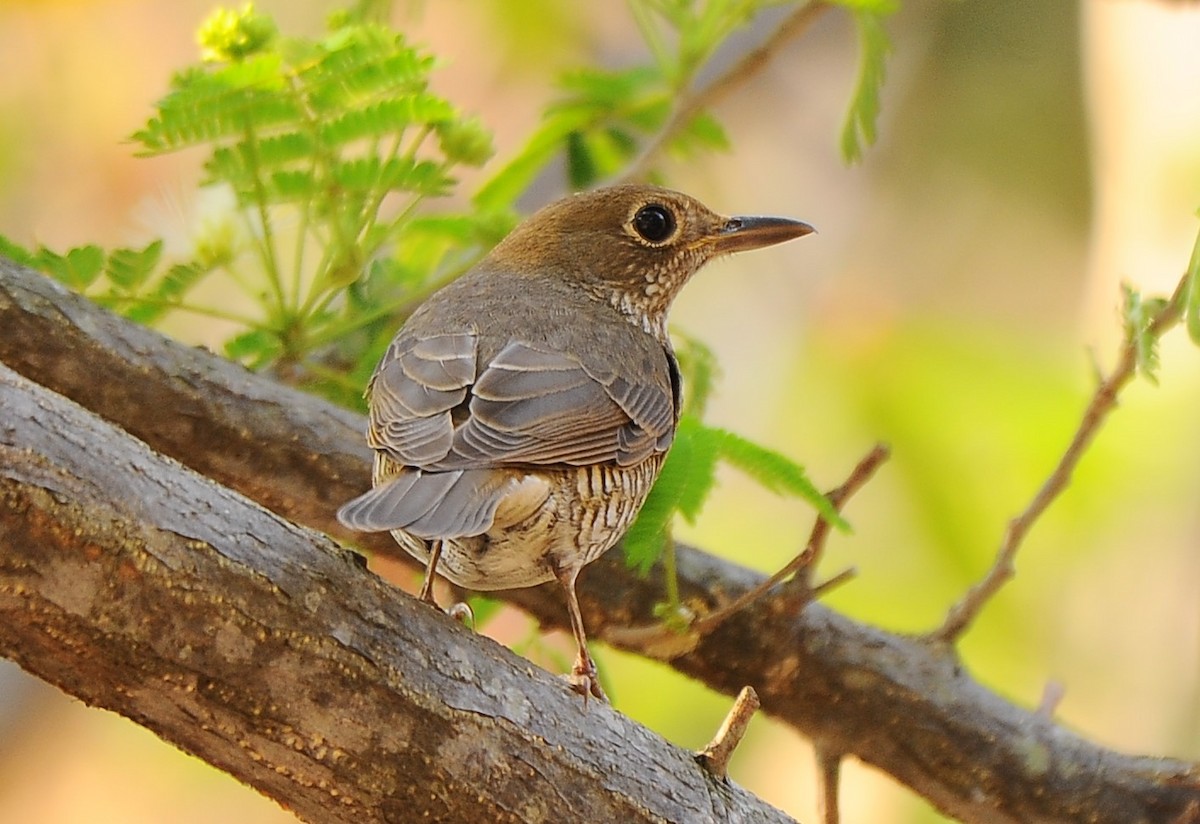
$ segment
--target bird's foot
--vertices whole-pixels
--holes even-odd
[[[467,602],[456,602],[447,608],[443,610],[432,595],[432,587],[422,587],[417,598],[422,602],[429,605],[468,627],[474,630],[475,624],[473,610]]]
[[[441,610],[434,596],[433,591],[434,580],[432,575],[427,574],[418,593],[418,599],[422,602]]]
[[[582,696],[584,700],[585,707],[590,696],[607,703],[607,698],[601,686],[594,662],[589,658],[577,658],[570,674],[564,676],[571,690]]]

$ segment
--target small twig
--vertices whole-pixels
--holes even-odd
[[[668,120],[621,176],[621,182],[635,182],[643,179],[648,172],[652,162],[679,132],[703,111],[715,105],[762,70],[769,62],[772,56],[787,42],[805,31],[822,12],[829,8],[829,4],[820,0],[803,5],[786,18],[762,44],[744,55],[734,66],[702,88],[684,96],[678,101]]]
[[[1055,468],[1024,511],[1011,520],[991,568],[949,611],[942,625],[927,637],[934,642],[952,643],[964,633],[977,617],[982,608],[1015,573],[1014,560],[1019,547],[1035,522],[1068,485],[1079,462],[1107,417],[1116,406],[1118,394],[1136,374],[1138,362],[1136,332],[1127,335],[1119,361],[1110,375],[1099,384],[1070,443]],[[1188,280],[1186,275],[1180,282],[1170,300],[1148,325],[1145,334],[1157,338],[1180,321],[1183,310]]]
[[[834,575],[818,584],[811,586],[809,596],[812,600],[816,600],[831,590],[848,582],[857,576],[858,572],[856,567],[851,566]]]
[[[713,775],[722,779],[726,778],[730,759],[743,738],[753,714],[759,709],[760,702],[756,692],[751,686],[743,687],[715,736],[705,748],[697,753],[697,760]]]
[[[1051,723],[1058,707],[1065,695],[1065,687],[1060,681],[1050,680],[1044,686],[1042,696],[1038,706],[1034,713],[1037,718],[1047,723]]]
[[[840,752],[834,752],[819,744],[815,748],[819,789],[819,820],[824,824],[838,824],[840,817],[838,794],[840,779],[840,769],[844,755]]]
[[[818,517],[804,549],[787,564],[766,580],[742,594],[731,602],[696,621],[692,626],[693,631],[704,634],[712,631],[731,616],[795,573],[799,582],[808,592],[810,598],[813,593],[809,581],[809,573],[820,557],[831,526],[824,518]],[[835,510],[840,511],[845,502],[871,478],[876,470],[890,455],[887,447],[878,443],[857,465],[844,483],[826,495]],[[824,590],[853,577],[853,571],[845,571],[821,585]]]

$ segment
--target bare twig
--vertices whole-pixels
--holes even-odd
[[[641,180],[647,175],[653,162],[676,135],[703,111],[714,106],[761,71],[769,63],[772,56],[785,44],[805,31],[830,5],[822,0],[814,0],[801,6],[784,20],[762,44],[744,55],[734,66],[702,88],[680,98],[666,123],[620,177],[622,182],[633,182]]]
[[[835,588],[849,582],[857,576],[858,572],[856,567],[852,566],[844,569],[827,579],[818,584],[812,585],[809,594],[810,599],[815,600]]]
[[[744,736],[751,719],[760,706],[758,695],[752,687],[746,685],[739,693],[717,733],[707,746],[697,753],[697,761],[715,776],[722,779],[726,778],[730,759]]]
[[[1055,712],[1065,696],[1065,687],[1060,681],[1050,680],[1044,686],[1042,695],[1034,716],[1047,723],[1052,723]]]
[[[838,793],[840,781],[840,768],[844,757],[843,753],[818,745],[815,752],[819,789],[819,816],[822,824],[839,824],[840,816]]]
[[[775,586],[795,573],[797,582],[806,590],[809,597],[814,593],[810,585],[810,572],[820,557],[830,530],[830,523],[818,516],[804,549],[786,565],[767,579],[728,603],[701,618],[692,625],[691,629],[701,635],[713,631],[732,615],[743,609]],[[889,456],[888,447],[877,443],[872,449],[856,466],[845,482],[826,496],[835,509],[840,511],[845,502],[869,480],[877,469]],[[823,592],[853,577],[854,570],[846,570],[820,585]]]
[[[1101,381],[1085,411],[1073,438],[1055,468],[1024,511],[1011,520],[991,568],[949,611],[942,625],[927,637],[932,641],[952,643],[966,631],[977,617],[982,608],[1015,573],[1014,560],[1019,547],[1036,521],[1068,485],[1075,469],[1109,414],[1116,407],[1118,394],[1136,374],[1138,363],[1137,333],[1130,333],[1125,340],[1119,361],[1109,376]],[[1188,280],[1186,275],[1180,282],[1170,300],[1148,325],[1144,333],[1156,339],[1179,322],[1183,311]]]

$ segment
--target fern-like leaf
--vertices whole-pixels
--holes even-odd
[[[1150,326],[1153,320],[1168,305],[1164,298],[1144,298],[1139,291],[1127,285],[1123,286],[1124,297],[1123,312],[1126,340],[1133,344],[1136,357],[1137,370],[1152,383],[1157,384],[1157,370],[1159,365],[1158,344],[1159,338],[1150,332]]]
[[[860,43],[858,79],[841,136],[841,149],[844,159],[849,163],[860,161],[865,146],[872,145],[876,138],[876,124],[880,109],[880,91],[884,81],[886,59],[890,46],[883,24],[884,17],[895,10],[897,4],[880,0],[842,0],[841,4],[852,8]]]
[[[0,256],[5,257],[20,265],[31,267],[37,267],[36,256],[31,251],[9,239],[5,235],[0,235]]]
[[[131,292],[136,291],[147,281],[160,260],[164,243],[160,240],[155,240],[140,250],[124,248],[113,250],[108,256],[105,266],[105,274],[116,287]]]
[[[803,467],[782,454],[762,446],[731,432],[719,430],[721,434],[720,449],[721,458],[751,477],[764,487],[779,494],[786,494],[801,498],[813,506],[824,520],[844,531],[849,531],[850,527],[829,501],[809,479]]]

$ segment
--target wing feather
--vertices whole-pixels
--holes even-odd
[[[337,513],[339,521],[349,528],[365,532],[402,529],[414,536],[428,540],[471,536],[485,533],[494,521],[497,509],[503,504],[506,496],[521,484],[517,476],[485,469],[464,471],[428,472],[417,469],[405,469],[385,482],[342,506]]]

